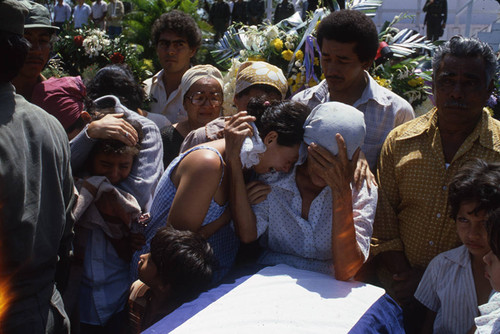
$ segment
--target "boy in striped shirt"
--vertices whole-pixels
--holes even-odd
[[[500,203],[500,163],[487,163],[478,159],[466,163],[458,172],[450,183],[448,201],[451,208],[451,216],[456,222],[457,234],[463,243],[460,247],[441,253],[432,260],[426,270],[415,294],[415,298],[428,308],[427,314],[422,333],[467,333],[474,324],[474,318],[479,315],[478,305],[486,303],[491,292],[491,287],[484,275],[485,269],[483,258],[490,250],[487,239],[487,233],[484,226],[488,217],[488,213]]]

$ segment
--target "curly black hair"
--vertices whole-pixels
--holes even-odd
[[[99,70],[93,78],[86,84],[88,97],[93,100],[106,95],[113,95],[117,97],[124,106],[133,111],[137,111],[137,109],[142,107],[145,96],[143,88],[135,79],[132,72],[127,65],[122,64],[120,65],[117,64],[113,65],[109,65]]]
[[[448,199],[451,209],[451,217],[455,220],[461,205],[464,201],[472,201],[478,203],[472,213],[476,214],[482,211],[488,212],[496,208],[500,203],[500,163],[489,163],[479,159],[474,159],[466,162],[459,170],[452,180],[449,186],[449,194]]]
[[[153,44],[156,48],[161,34],[166,31],[171,31],[177,35],[186,38],[188,44],[190,48],[198,49],[201,44],[201,40],[202,36],[201,31],[194,19],[184,12],[178,10],[174,10],[163,14],[153,23],[151,34]]]
[[[259,131],[259,135],[263,138],[271,131],[276,131],[278,135],[277,144],[285,146],[292,146],[299,144],[303,141],[304,130],[303,126],[306,119],[310,112],[309,107],[299,102],[290,100],[280,101],[265,101],[260,98],[251,98],[247,107],[248,114],[256,117],[255,125]]]
[[[379,46],[379,42],[377,29],[372,19],[361,12],[356,10],[340,10],[330,14],[321,21],[317,29],[317,41],[321,50],[324,39],[336,41],[342,43],[355,43],[354,51],[362,62],[374,60]]]

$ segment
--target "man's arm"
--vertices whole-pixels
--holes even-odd
[[[379,189],[377,208],[374,224],[372,243],[372,253],[375,255],[389,251],[403,252],[403,245],[400,238],[397,213],[397,209],[401,201],[395,173],[395,168],[393,158],[393,153],[395,141],[394,136],[394,129],[386,139],[382,147],[379,159],[377,172]]]
[[[71,168],[69,155],[70,149],[68,145],[65,150],[68,154],[63,161],[63,180],[62,184],[63,188],[62,190],[65,204],[65,222],[62,236],[60,242],[58,253],[59,260],[57,264],[55,281],[56,280],[58,288],[61,292],[65,290],[67,282],[71,257],[72,245],[74,235],[73,228],[75,222],[75,218],[73,214],[73,208],[77,199],[76,187],[75,189]]]
[[[403,243],[400,238],[397,211],[401,200],[399,196],[399,190],[396,178],[394,156],[393,156],[395,141],[392,131],[384,143],[380,156],[378,168],[379,197],[375,219],[372,242],[372,253],[379,256],[380,264],[386,268],[392,276],[393,281],[392,286],[399,302],[404,303],[411,300],[423,273],[411,267],[404,253]]]

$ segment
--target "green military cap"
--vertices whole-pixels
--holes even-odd
[[[23,2],[15,0],[0,0],[0,31],[23,35],[24,31],[24,25],[25,17],[28,13],[28,9]]]
[[[51,19],[50,14],[47,8],[40,4],[30,1],[29,4],[29,12],[25,19],[24,26],[25,29],[38,28],[43,28],[55,30],[59,30],[59,28],[51,25]]]

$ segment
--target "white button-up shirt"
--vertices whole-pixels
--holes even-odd
[[[84,25],[88,25],[88,19],[91,13],[91,9],[89,5],[84,3],[82,6],[76,5],[74,8],[73,19],[75,28],[81,28],[83,24]]]
[[[261,264],[272,265],[283,263],[302,269],[333,274],[331,243],[332,217],[332,199],[331,190],[327,185],[312,202],[307,220],[301,217],[302,205],[302,199],[296,184],[296,166],[291,173],[280,175],[276,180],[270,183],[272,190],[265,201],[253,206],[257,221],[257,230],[258,236],[262,236],[261,242],[266,250],[259,260]],[[368,189],[365,182],[359,191],[353,188],[352,193],[353,217],[357,243],[366,259],[369,253],[370,241],[378,194],[376,188]]]
[[[187,120],[187,113],[184,109],[183,104],[183,100],[180,87],[174,90],[168,97],[166,93],[162,78],[164,71],[163,69],[152,77],[144,81],[146,95],[152,99],[151,108],[150,112],[154,113],[163,114],[172,124]]]
[[[437,313],[433,326],[434,333],[467,333],[470,328],[474,325],[474,318],[479,315],[475,286],[468,249],[464,246],[461,246],[442,253],[436,256],[429,264],[415,293],[415,298],[429,309]]]

